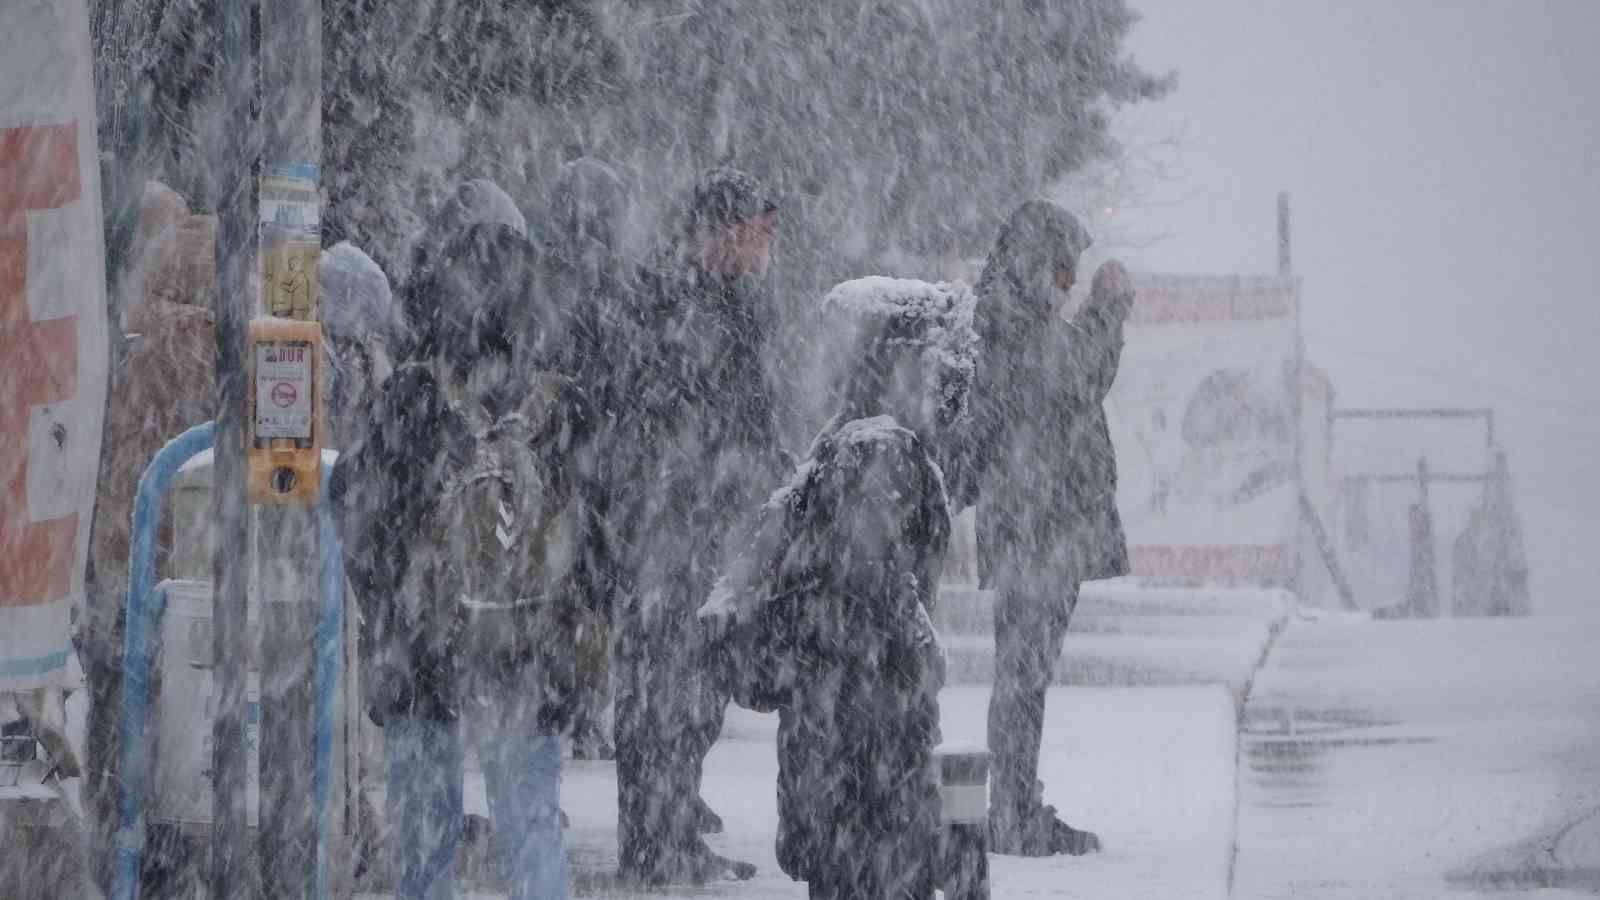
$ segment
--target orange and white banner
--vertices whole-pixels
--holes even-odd
[[[71,609],[81,602],[96,479],[108,366],[102,225],[89,33],[84,0],[5,0],[0,5],[0,693],[58,685],[68,667]]]

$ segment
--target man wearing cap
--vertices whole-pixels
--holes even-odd
[[[781,468],[772,395],[763,371],[772,304],[763,285],[775,233],[777,204],[754,177],[724,166],[699,179],[670,243],[641,271],[639,320],[651,347],[631,373],[630,481],[645,487],[630,499],[639,529],[619,555],[633,564],[618,623],[616,733],[619,787],[619,864],[624,878],[648,884],[751,878],[755,867],[713,853],[701,835],[722,830],[721,820],[699,799],[703,761],[721,729],[729,689],[697,629],[695,614],[730,556],[742,548],[735,536],[776,484]]]

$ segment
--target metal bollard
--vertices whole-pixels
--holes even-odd
[[[988,900],[990,893],[987,864],[988,812],[987,788],[990,754],[987,748],[975,745],[947,744],[935,749],[934,759],[938,774],[941,805],[941,825],[936,858],[938,877],[945,900]]]

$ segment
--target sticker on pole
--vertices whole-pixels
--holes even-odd
[[[318,293],[318,268],[320,257],[320,202],[316,165],[303,165],[274,167],[260,178],[260,237],[262,266],[263,312],[276,317],[311,320],[317,319]]]
[[[255,438],[309,439],[312,434],[312,346],[304,342],[258,342],[256,348]]]

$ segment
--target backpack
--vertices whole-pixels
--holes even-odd
[[[437,603],[450,610],[453,652],[464,670],[526,685],[530,674],[537,674],[548,690],[560,691],[574,665],[572,643],[573,572],[580,538],[577,502],[571,480],[559,462],[543,457],[533,445],[550,430],[564,380],[556,374],[538,373],[519,406],[492,417],[482,402],[459,401],[454,405],[473,433],[468,449],[446,463],[429,530],[435,549],[433,589]]]

